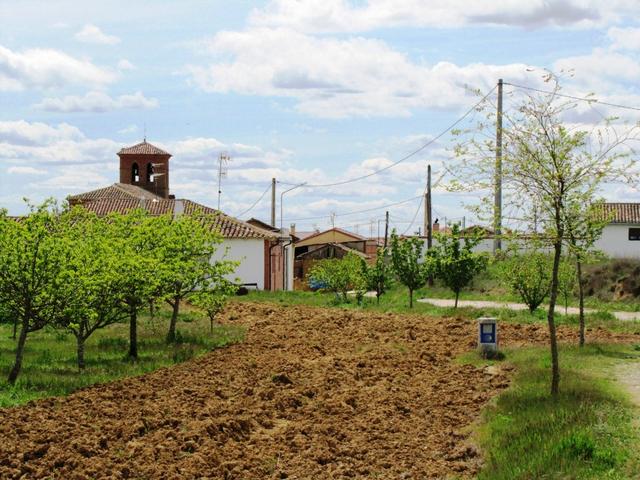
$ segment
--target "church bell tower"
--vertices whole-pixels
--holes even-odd
[[[120,183],[138,186],[162,198],[169,198],[169,161],[171,154],[145,141],[130,147],[122,148],[118,153],[120,160]]]

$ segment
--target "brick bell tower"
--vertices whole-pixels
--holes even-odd
[[[147,190],[162,198],[169,198],[169,161],[171,154],[149,143],[145,139],[142,143],[129,147],[122,148],[118,153],[120,160],[120,183],[138,186]]]

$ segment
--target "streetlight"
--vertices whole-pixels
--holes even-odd
[[[283,229],[283,195],[295,189],[303,186],[307,184],[307,182],[305,182],[294,186],[289,189],[282,192],[280,196],[280,232],[282,235]]]

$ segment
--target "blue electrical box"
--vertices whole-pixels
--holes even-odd
[[[483,317],[478,319],[478,346],[481,351],[498,351],[498,336],[497,319],[490,317]]]

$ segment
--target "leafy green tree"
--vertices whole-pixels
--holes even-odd
[[[575,262],[570,258],[565,256],[561,261],[558,272],[558,289],[559,295],[564,299],[565,315],[567,315],[569,299],[572,296],[576,286],[577,281],[576,266]]]
[[[576,129],[565,124],[566,119],[576,107],[575,101],[559,95],[561,88],[557,77],[547,71],[543,79],[550,84],[549,92],[522,95],[523,100],[501,114],[502,162],[498,172],[495,163],[496,144],[491,140],[495,134],[496,111],[489,102],[485,102],[488,122],[483,120],[469,139],[464,138],[456,149],[460,162],[453,168],[460,187],[468,191],[494,192],[497,178],[501,179],[501,190],[505,200],[503,204],[513,206],[509,216],[531,222],[534,213],[544,227],[544,237],[553,251],[550,278],[549,305],[547,315],[552,363],[551,394],[558,395],[560,375],[555,315],[559,284],[558,277],[563,248],[568,238],[567,210],[574,204],[593,204],[602,185],[611,182],[636,184],[638,180],[636,161],[632,155],[631,142],[639,139],[640,125],[614,124],[615,118],[606,119],[588,131]],[[493,203],[486,198],[478,204],[480,210]],[[502,218],[502,212],[492,208],[491,217]]]
[[[118,267],[118,258],[121,252],[114,247],[118,244],[114,239],[112,225],[81,207],[75,207],[61,216],[61,221],[64,227],[71,246],[71,253],[67,267],[71,273],[65,287],[68,300],[64,313],[61,326],[71,332],[76,339],[78,368],[82,371],[85,367],[85,342],[96,331],[109,325],[126,320],[127,316],[121,307],[125,294],[124,287]]]
[[[515,294],[519,295],[522,300],[528,307],[530,312],[534,312],[542,303],[548,295],[550,290],[551,278],[550,259],[548,255],[538,251],[515,253],[503,261],[502,266],[500,270],[502,282]]]
[[[388,248],[378,248],[376,259],[376,261],[372,266],[363,261],[363,270],[366,283],[366,290],[376,291],[376,300],[378,305],[381,297],[391,285],[393,278],[393,273]]]
[[[406,286],[409,292],[409,307],[413,308],[413,292],[426,284],[429,277],[435,274],[436,270],[436,264],[435,260],[431,254],[423,255],[424,244],[418,237],[400,238],[394,229],[391,236],[391,257],[393,270],[396,276],[401,283]]]
[[[601,236],[604,229],[611,219],[611,214],[607,214],[604,209],[602,200],[589,204],[584,203],[578,199],[578,201],[570,201],[564,211],[564,216],[567,227],[567,245],[570,253],[575,257],[576,271],[576,280],[578,287],[579,309],[579,345],[584,347],[585,339],[584,289],[584,281],[582,268],[585,263],[600,256],[594,247],[596,242]]]
[[[193,304],[203,310],[210,321],[210,330],[213,334],[213,327],[216,319],[219,314],[224,308],[229,297],[235,294],[237,290],[237,286],[222,277],[218,277],[215,281],[210,279],[206,285],[202,289],[197,291],[191,295],[190,299]]]
[[[120,306],[129,316],[129,349],[128,356],[132,359],[138,359],[137,336],[137,317],[141,310],[147,306],[151,300],[162,294],[164,281],[169,276],[167,272],[170,268],[162,256],[162,247],[168,234],[168,230],[171,219],[168,215],[152,217],[142,210],[138,209],[124,214],[112,214],[107,219],[108,224],[112,226],[112,239],[114,247],[120,252],[112,267],[117,271],[121,289],[124,293]]]
[[[8,377],[9,384],[15,384],[21,369],[26,342],[28,334],[58,322],[62,317],[68,300],[65,287],[69,280],[70,272],[68,268],[70,252],[69,241],[60,227],[60,218],[58,207],[49,199],[39,206],[30,206],[30,214],[18,220],[8,218],[5,211],[0,212],[0,302],[13,318],[18,320],[20,330],[16,347],[15,360]]]
[[[240,263],[228,260],[212,260],[223,238],[219,232],[211,227],[214,223],[212,216],[195,214],[193,215],[181,215],[168,224],[160,254],[165,267],[162,271],[165,276],[162,283],[163,297],[172,308],[172,312],[167,339],[169,343],[175,341],[177,319],[181,302],[195,292],[209,284],[221,282],[224,276],[232,274]]]
[[[353,252],[349,252],[341,259],[334,258],[321,260],[315,263],[308,274],[309,279],[325,285],[325,289],[336,294],[336,298],[341,298],[344,303],[348,301],[347,293],[351,290],[361,291],[366,289],[366,282],[364,276],[361,258]]]
[[[475,275],[486,269],[487,263],[486,255],[472,252],[474,248],[481,242],[480,234],[463,235],[458,224],[453,224],[450,234],[437,234],[437,242],[434,246],[433,253],[436,264],[436,277],[443,281],[443,283],[455,293],[455,308],[457,308],[460,291],[471,283]]]

